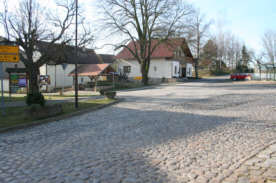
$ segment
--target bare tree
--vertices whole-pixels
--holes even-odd
[[[266,31],[262,39],[263,43],[263,45],[266,55],[268,58],[273,68],[273,71],[274,79],[275,81],[276,75],[276,68],[275,64],[276,56],[276,31]]]
[[[230,32],[225,32],[222,30],[220,30],[215,37],[217,46],[218,46],[218,53],[219,69],[223,69],[222,68],[223,63],[230,69],[234,70],[239,63],[241,59],[241,56],[242,44],[239,38],[235,35]]]
[[[264,54],[265,53],[262,53],[256,56],[253,51],[252,53],[251,51],[251,56],[252,60],[254,63],[258,68],[260,80],[262,79],[262,69],[264,65],[264,60],[263,62]]]
[[[206,43],[207,40],[205,39],[208,37],[208,33],[210,26],[212,22],[210,21],[206,21],[206,20],[205,16],[201,14],[199,10],[197,10],[196,12],[195,10],[194,16],[189,27],[188,28],[190,33],[189,34],[189,42],[193,49],[194,55],[196,56],[195,61],[195,72],[197,80],[199,76],[198,73],[198,68],[199,62],[201,58],[201,54],[203,47]]]
[[[8,12],[6,7],[6,11],[1,13],[1,22],[3,25],[8,37],[11,41],[15,41],[20,48],[20,59],[24,64],[28,72],[30,81],[29,94],[34,94],[39,93],[39,85],[38,80],[39,72],[39,68],[46,63],[52,60],[58,60],[63,59],[62,49],[73,40],[70,28],[73,23],[76,9],[74,0],[66,0],[58,1],[57,6],[57,13],[53,13],[42,8],[36,0],[22,0],[19,5],[19,7],[15,13]],[[82,31],[87,39],[83,38],[79,41],[80,45],[87,44],[91,39],[91,33],[87,30]],[[41,45],[43,45],[43,49],[41,51]]]
[[[265,51],[266,55],[270,60],[271,63],[274,64],[276,59],[276,31],[266,31],[262,39],[263,45],[263,47]]]
[[[108,30],[110,30],[112,35],[115,34],[121,34],[123,41],[117,45],[116,49],[124,48],[128,50],[139,63],[142,75],[142,81],[144,85],[148,85],[148,75],[150,64],[152,54],[159,44],[165,41],[170,37],[176,34],[177,28],[183,23],[183,19],[188,15],[192,13],[192,7],[181,0],[128,0],[130,1],[122,0],[103,0],[102,8],[103,8],[106,19],[103,20]],[[125,44],[132,41],[134,48],[132,49]],[[152,44],[154,39],[156,44]]]

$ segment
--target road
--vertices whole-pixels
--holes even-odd
[[[201,183],[207,182],[214,183],[222,181],[231,174],[247,159],[269,144],[276,141],[276,117],[275,112],[276,100],[276,86],[272,84],[254,84],[239,82],[234,83],[219,79],[210,79],[197,82],[180,83],[175,85],[163,86],[141,90],[119,92],[119,98],[126,98],[123,102],[104,109],[56,122],[21,130],[0,134],[0,182],[7,183],[28,183],[32,182],[39,183],[57,183],[62,182],[71,183],[75,182],[92,183],[180,183],[188,182]]]

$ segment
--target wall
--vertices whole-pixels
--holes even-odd
[[[25,68],[24,64],[22,64],[24,63],[20,61],[16,63],[7,62],[3,62],[4,79],[5,77],[7,80],[8,77],[8,73],[6,71],[7,68],[16,68],[17,65],[17,68]]]
[[[262,72],[261,75],[258,73],[253,73],[252,75],[252,79],[257,80],[274,80],[274,73],[270,73]],[[275,77],[276,79],[276,76]]]
[[[187,63],[186,66],[186,77],[192,77],[193,75],[193,65],[189,63]]]
[[[8,92],[9,90],[9,80],[8,79],[4,79],[3,82],[3,87],[5,92]],[[0,83],[0,92],[2,90],[1,85],[1,80]]]
[[[46,65],[43,65],[40,69],[40,74],[42,75],[50,75],[51,84],[48,87],[48,91],[50,91],[54,89],[55,87],[55,77],[56,79],[56,86],[57,88],[68,87],[72,87],[73,85],[73,77],[67,75],[75,69],[75,65],[73,64],[67,64],[65,71],[63,70],[62,65],[55,65],[57,66],[51,65],[47,65],[47,74],[46,73]],[[85,83],[90,81],[91,80],[87,77],[78,77],[79,84]],[[42,89],[46,89],[45,85]],[[56,70],[56,78],[55,75],[55,68]]]
[[[179,76],[179,72],[177,74],[174,74],[173,71],[174,66],[176,66],[178,70],[179,71],[179,62],[177,61],[171,61],[159,59],[155,59],[151,61],[149,72],[149,78],[168,78],[177,77]],[[128,77],[132,78],[133,77],[137,77],[141,76],[140,68],[140,64],[135,60],[126,61],[124,60],[120,60],[120,61],[118,64],[118,72],[124,73],[123,72],[123,67],[126,66],[131,66],[131,71],[128,76]]]

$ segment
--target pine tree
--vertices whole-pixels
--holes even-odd
[[[250,56],[245,45],[242,47],[242,61],[241,65],[248,67],[248,64],[250,60]]]

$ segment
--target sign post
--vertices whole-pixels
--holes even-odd
[[[4,75],[3,66],[3,62],[19,62],[19,48],[18,46],[14,46],[0,45],[0,69],[1,87],[1,105],[2,113],[3,117],[5,114],[5,110],[4,95]]]
[[[2,108],[1,112],[4,117],[5,113],[5,109],[4,98],[4,87],[3,89],[4,85],[3,83],[4,77],[3,66],[3,62],[0,62],[0,71],[1,85],[1,110]]]

